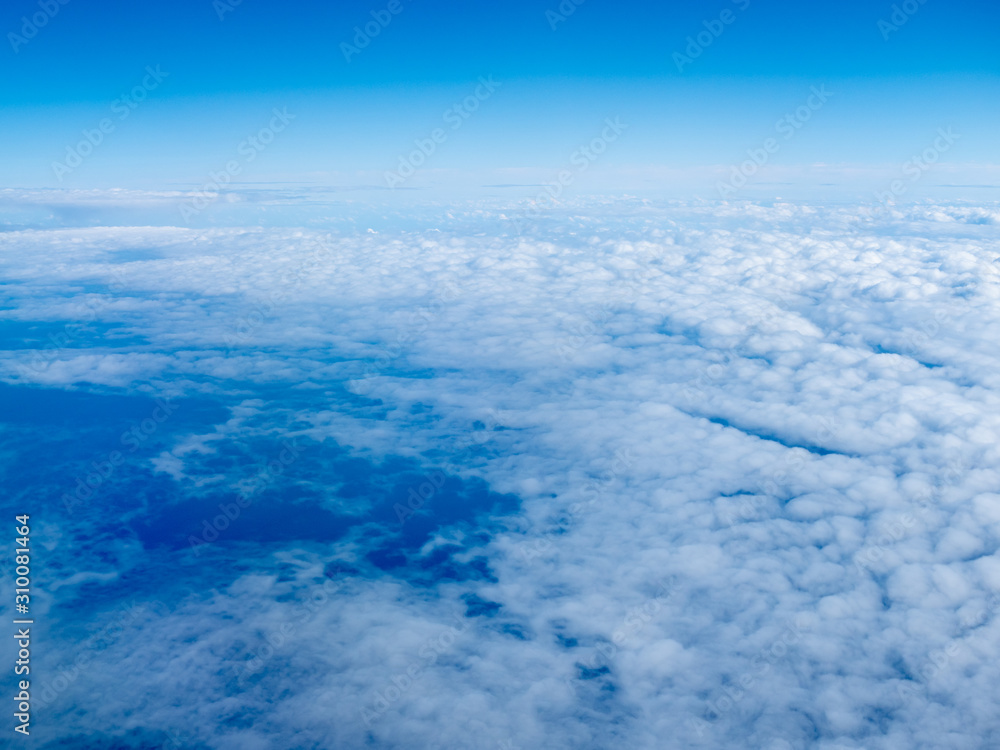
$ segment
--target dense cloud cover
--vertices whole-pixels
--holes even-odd
[[[349,229],[128,227],[28,228],[0,233],[0,428],[4,512],[35,506],[40,552],[37,740],[55,747],[328,748],[987,748],[999,745],[1000,539],[1000,207],[927,204],[879,211],[861,205],[681,203],[593,198],[541,210],[486,200]]]

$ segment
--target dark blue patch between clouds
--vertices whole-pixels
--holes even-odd
[[[29,360],[29,367],[44,368],[61,350],[128,347],[133,348],[150,344],[147,339],[119,326],[102,323],[69,324],[40,321],[20,321],[6,320],[0,322],[0,350],[36,350],[36,354]]]
[[[149,459],[170,446],[178,434],[207,433],[230,414],[222,404],[206,400],[176,401],[176,411],[132,453],[125,448],[121,437],[152,414],[157,401],[144,397],[0,385],[0,446],[19,455],[1,474],[11,495],[32,495],[36,506],[57,520],[66,516],[80,532],[71,540],[72,558],[49,560],[52,574],[67,573],[88,558],[119,569],[120,576],[113,584],[87,583],[78,592],[99,607],[127,595],[158,597],[164,585],[188,581],[190,589],[226,585],[254,562],[292,544],[328,552],[332,558],[344,557],[338,548],[361,549],[351,560],[332,560],[332,570],[344,575],[392,576],[426,587],[441,581],[496,581],[484,556],[469,553],[489,541],[494,517],[517,512],[520,499],[491,492],[485,482],[449,476],[412,460],[394,457],[375,463],[353,457],[331,441],[316,443],[299,439],[297,458],[255,494],[235,519],[220,518],[228,508],[231,516],[239,498],[234,492],[202,488],[150,470]],[[185,455],[185,471],[194,476],[225,476],[227,480],[252,478],[288,444],[280,435],[287,424],[232,440],[213,442],[214,453]],[[112,450],[124,453],[127,461],[69,514],[60,499],[73,491],[77,480],[103,462]],[[136,537],[147,551],[143,560],[128,567],[113,558],[117,542]],[[446,529],[461,529],[460,541],[422,549],[433,536]],[[499,604],[469,600],[470,616],[492,615]],[[208,541],[192,554],[192,539]],[[217,535],[206,532],[214,523]]]

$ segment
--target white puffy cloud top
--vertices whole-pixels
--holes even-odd
[[[11,385],[246,399],[229,421],[176,436],[169,450],[142,460],[159,477],[234,486],[245,476],[205,476],[200,457],[240,434],[248,414],[288,411],[302,440],[337,443],[375,466],[393,456],[521,498],[519,510],[491,521],[490,532],[466,554],[485,556],[493,577],[416,586],[401,574],[346,576],[325,596],[322,551],[305,544],[243,551],[293,570],[281,576],[257,568],[129,622],[94,660],[128,672],[128,689],[103,693],[112,677],[103,669],[87,668],[50,702],[47,737],[131,730],[180,732],[186,747],[693,748],[990,748],[999,744],[1000,611],[1000,208],[929,204],[877,214],[854,205],[667,204],[595,197],[541,212],[487,202],[437,212],[420,227],[332,234],[292,229],[129,227],[0,232],[0,272],[6,281],[3,321],[88,322],[71,344],[0,351],[0,378]],[[377,414],[329,398],[306,407],[291,397],[334,387],[382,405]],[[66,635],[45,657],[52,670],[72,662],[80,644]],[[426,555],[471,531],[444,525],[419,553]],[[54,514],[64,545],[90,521]],[[334,555],[357,561],[367,551],[353,538]],[[51,592],[54,618],[60,596],[80,582]]]

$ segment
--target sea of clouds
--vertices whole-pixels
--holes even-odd
[[[4,513],[35,509],[36,746],[68,748],[667,748],[988,748],[1000,745],[1000,558],[1000,205],[932,203],[890,208],[853,204],[669,202],[638,198],[576,198],[540,211],[515,201],[480,199],[404,212],[366,207],[350,221],[319,226],[107,226],[91,218],[125,200],[137,212],[178,199],[166,194],[77,196],[57,209],[34,196],[16,196],[21,211],[0,235],[0,440]],[[5,608],[13,600],[7,576],[0,588]]]

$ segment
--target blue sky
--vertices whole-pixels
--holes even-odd
[[[239,179],[371,184],[440,123],[445,110],[474,91],[479,76],[491,76],[502,84],[426,166],[475,173],[488,183],[490,169],[558,169],[578,145],[592,139],[606,116],[620,116],[631,131],[601,162],[601,169],[686,168],[733,164],[770,134],[777,119],[801,105],[812,85],[827,85],[836,96],[774,159],[774,164],[898,164],[926,145],[940,126],[954,126],[964,137],[948,158],[957,163],[996,163],[1000,59],[996,42],[1000,8],[988,2],[911,2],[896,31],[878,22],[893,23],[893,3],[853,2],[820,5],[750,0],[681,3],[523,2],[470,6],[400,0],[393,14],[385,2],[300,3],[293,7],[244,0],[238,5],[207,0],[162,5],[67,2],[28,40],[22,18],[45,13],[36,2],[15,1],[4,6],[0,26],[7,39],[0,58],[0,121],[7,136],[0,148],[5,186],[152,186],[197,184],[228,160],[243,139],[267,124],[272,107],[287,107],[297,120]],[[58,181],[51,165],[107,116],[115,126],[82,167]],[[121,96],[143,83],[148,66],[168,74],[122,121],[114,108]],[[342,49],[374,14],[392,18],[348,63]],[[711,42],[679,70],[675,53],[683,54],[700,33]]]
[[[1000,352],[1000,158],[996,155],[1000,93],[996,2],[573,2],[439,3],[417,0],[277,4],[258,0],[163,3],[9,0],[0,18],[0,511],[32,516],[33,748],[164,748],[534,748],[991,749],[1000,745]],[[0,559],[0,616],[15,602],[11,557]]]

